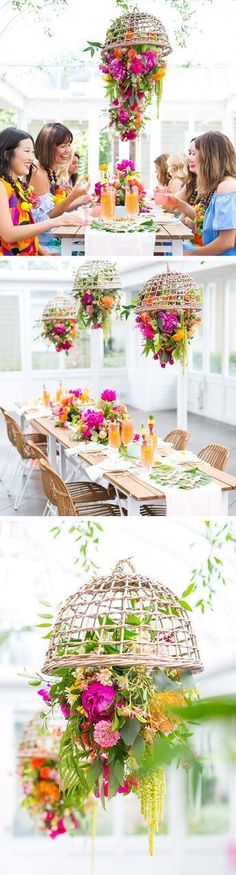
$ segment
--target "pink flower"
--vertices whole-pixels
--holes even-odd
[[[63,818],[62,818],[58,820],[58,821],[56,829],[52,829],[50,833],[50,837],[53,839],[54,839],[59,835],[66,833],[66,829],[65,827]]]
[[[113,731],[112,726],[112,721],[102,720],[96,724],[94,732],[94,739],[97,744],[104,748],[108,748],[112,747],[116,745],[120,738],[120,733],[117,731]]]
[[[50,684],[46,684],[48,685],[44,688],[42,688],[38,691],[38,695],[41,696],[44,702],[48,702],[52,700],[51,699],[50,692],[51,688]]]
[[[140,435],[139,433],[135,433],[133,439],[134,442],[138,442],[140,439]]]
[[[164,311],[160,311],[158,315],[158,320],[160,327],[163,332],[167,334],[171,334],[175,332],[176,329],[179,324],[179,318],[176,314],[169,312]]]
[[[62,702],[60,706],[60,709],[64,717],[67,718],[71,716],[71,711],[69,707],[66,702]]]
[[[126,110],[121,107],[118,111],[118,117],[120,122],[123,123],[127,122],[129,119],[129,114]]]
[[[60,335],[66,333],[66,328],[64,324],[60,324],[60,323],[54,326],[54,330],[56,335]]]
[[[115,700],[116,690],[110,685],[105,685],[95,682],[88,686],[87,690],[82,693],[82,705],[89,718],[90,722],[95,723],[100,720],[100,718],[110,714],[113,705]]]
[[[91,304],[93,300],[93,296],[91,292],[89,291],[88,291],[84,293],[82,297],[82,302],[85,307]]]
[[[135,163],[127,159],[128,160],[124,159],[121,161],[123,162],[117,163],[117,170],[122,172],[128,170],[129,170],[132,172],[136,171],[135,170]]]
[[[81,396],[82,392],[83,391],[79,388],[77,389],[71,389],[69,390],[69,394],[70,394],[77,398]],[[63,410],[63,408],[61,408],[61,413]]]
[[[102,400],[105,401],[111,402],[116,400],[117,396],[116,392],[115,390],[111,390],[107,389],[102,392],[101,397]]]
[[[131,61],[131,68],[133,73],[137,74],[142,73],[143,69],[143,64],[141,59],[137,58],[136,58]]]

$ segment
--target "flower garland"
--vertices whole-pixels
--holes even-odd
[[[59,785],[60,780],[58,762],[50,756],[40,756],[24,758],[18,768],[18,774],[23,792],[23,798],[21,802],[22,809],[27,810],[37,825],[39,829],[53,839],[57,838],[60,835],[67,833],[74,835],[79,832],[86,821],[86,807],[82,807],[79,812],[79,818],[75,805],[68,805],[63,798]]]
[[[148,206],[145,201],[146,196],[146,192],[142,183],[138,177],[135,168],[135,163],[127,159],[123,159],[120,163],[117,163],[115,173],[109,184],[115,188],[116,200],[116,206],[125,206],[126,183],[128,177],[132,177],[133,183],[137,186],[139,193],[139,204],[140,212],[148,212],[150,208]],[[96,203],[100,203],[101,201],[102,182],[96,182],[94,190],[94,198]]]
[[[118,793],[126,795],[134,792],[140,801],[141,811],[148,824],[150,853],[154,854],[154,836],[163,817],[165,794],[165,776],[162,767],[139,774],[139,767],[150,754],[157,738],[168,737],[172,746],[186,735],[184,716],[178,716],[173,711],[176,707],[182,709],[189,700],[196,695],[196,691],[183,687],[179,670],[168,669],[164,671],[142,667],[120,668],[111,667],[102,669],[86,668],[57,669],[57,678],[47,693],[48,706],[61,705],[67,715],[67,728],[62,739],[60,749],[60,768],[62,785],[66,800],[68,775],[70,776],[70,798],[74,798],[82,804],[91,789],[100,800],[110,799]],[[129,617],[130,632],[127,631],[127,648],[135,646],[135,613]],[[92,652],[96,647],[91,634],[87,632],[85,652]],[[107,621],[109,626],[107,652],[111,652],[110,620],[108,616]],[[114,624],[114,649],[117,645],[116,629]],[[150,632],[150,653],[153,647]],[[106,653],[106,642],[103,647]]]
[[[199,246],[203,246],[203,227],[206,207],[204,202],[200,201],[195,203],[194,207],[195,213],[195,220],[194,224],[196,229],[194,237],[194,244]]]
[[[33,187],[22,182],[19,178],[15,180],[5,174],[2,178],[10,184],[16,196],[20,200],[22,209],[29,214],[31,213],[32,209],[37,207],[39,200],[38,196],[35,195]]]
[[[57,306],[54,311],[52,307],[49,316],[44,316],[41,323],[41,337],[46,340],[51,342],[54,345],[57,352],[65,351],[67,355],[69,351],[73,346],[77,334],[77,328],[75,319],[66,316],[65,309],[62,309],[61,317]]]
[[[165,368],[167,364],[173,365],[175,361],[179,361],[184,365],[187,358],[188,348],[188,344],[194,334],[197,327],[201,324],[201,320],[195,311],[189,309],[181,314],[176,312],[161,310],[154,313],[144,313],[137,315],[136,322],[144,340],[143,352],[147,356],[151,351],[154,359],[159,361],[162,368]]]
[[[93,274],[92,278],[81,276],[79,270],[75,278],[73,293],[73,297],[79,302],[78,317],[78,322],[79,328],[83,329],[87,328],[98,329],[102,328],[106,340],[108,339],[111,327],[111,314],[115,312],[117,315],[120,311],[121,299],[119,289],[112,288],[112,279],[116,271],[116,267],[113,274],[113,265],[109,265],[109,277],[106,273],[106,269],[104,267],[104,279],[105,287],[102,288],[101,274],[101,270],[95,275]],[[109,278],[111,282],[111,288],[109,291]]]
[[[133,30],[128,30],[124,35],[125,47],[109,48],[109,44],[104,46],[102,53],[102,62],[100,66],[106,86],[106,93],[110,104],[109,109],[110,125],[115,128],[122,140],[135,140],[143,126],[147,109],[151,102],[152,95],[155,91],[159,100],[161,99],[163,78],[166,74],[166,66],[161,55],[161,51],[156,45],[157,34],[155,32],[148,34],[149,39],[153,39],[153,44],[145,43],[145,39],[140,40],[140,44],[136,44],[135,34]],[[112,43],[117,34],[117,30],[123,24],[122,18],[112,22],[107,34],[108,43]]]

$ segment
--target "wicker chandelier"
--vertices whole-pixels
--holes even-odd
[[[69,297],[64,295],[65,294],[58,293],[52,300],[48,302],[43,311],[42,318],[42,323],[45,324],[49,321],[55,323],[64,319],[70,320],[71,322],[76,324],[77,318],[76,308],[74,303]]]
[[[47,717],[47,727],[45,730],[42,725],[42,717],[38,711],[34,716],[25,726],[23,733],[22,739],[19,745],[18,752],[18,758],[27,759],[32,757],[36,757],[48,759],[58,759],[59,753],[59,746],[61,737],[63,733],[63,727],[64,721],[58,711],[57,718]]]
[[[169,589],[158,582],[136,572],[130,560],[118,562],[110,574],[95,578],[74,594],[68,598],[58,617],[50,642],[43,671],[48,674],[55,673],[62,667],[95,667],[101,668],[109,666],[140,666],[179,669],[177,670],[195,672],[202,669],[198,647],[187,612],[182,607],[178,599]],[[131,623],[135,612],[135,626]],[[134,634],[130,641],[131,630]]]
[[[100,290],[101,292],[110,291],[114,293],[122,290],[122,284],[119,272],[116,264],[104,259],[98,259],[96,260],[92,260],[81,265],[75,275],[72,296],[77,300],[78,297],[89,288],[91,291],[96,290]]]
[[[146,282],[139,296],[136,309],[136,313],[154,313],[163,310],[174,311],[179,313],[183,313],[190,310],[197,312],[201,311],[201,291],[193,277],[185,273],[175,272],[171,272],[168,264],[166,272],[156,275]]]
[[[112,49],[129,48],[133,45],[139,45],[144,43],[147,45],[155,45],[159,50],[161,58],[164,59],[172,51],[166,30],[162,23],[154,16],[148,13],[140,13],[136,7],[134,10],[121,16],[113,24],[112,31],[110,27],[107,32],[105,42],[102,51],[102,56],[105,58]]]

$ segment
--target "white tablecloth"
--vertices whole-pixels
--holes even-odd
[[[135,255],[150,256],[154,255],[155,243],[155,232],[151,231],[119,233],[86,229],[85,234],[85,256],[103,256]]]

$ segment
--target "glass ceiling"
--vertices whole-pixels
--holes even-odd
[[[56,13],[48,4],[45,12],[43,0],[39,0],[42,10],[42,24],[29,8],[24,12],[17,12],[13,9],[11,1],[1,0],[0,5],[0,76],[4,81],[13,85],[27,96],[43,88],[55,91],[65,89],[80,95],[87,92],[91,81],[91,94],[94,93],[94,78],[98,77],[97,57],[91,61],[89,55],[82,52],[88,40],[103,41],[109,20],[119,14],[114,0],[103,0],[101,13],[101,5],[89,0],[83,5],[82,14],[78,9],[78,0],[70,0]],[[234,65],[235,52],[233,20],[236,14],[235,0],[224,0],[224,15],[222,15],[222,0],[212,0],[212,4],[204,0],[196,0],[197,16],[191,21],[191,34],[187,40],[187,46],[184,50],[178,47],[175,34],[180,22],[179,16],[171,6],[169,0],[140,0],[139,8],[157,14],[166,26],[173,49],[173,53],[168,60],[170,92],[174,92],[171,69],[185,65],[185,82],[192,80],[193,75],[198,77],[198,88],[204,90],[203,80],[200,75],[202,67],[207,67],[213,72],[208,86],[227,95],[232,92],[232,83],[229,57]],[[102,84],[99,76],[98,89],[103,92]],[[46,26],[51,28],[51,37],[45,30]],[[169,96],[168,76],[165,85]],[[214,40],[212,36],[212,21],[214,21]],[[188,64],[195,66],[192,71]]]

